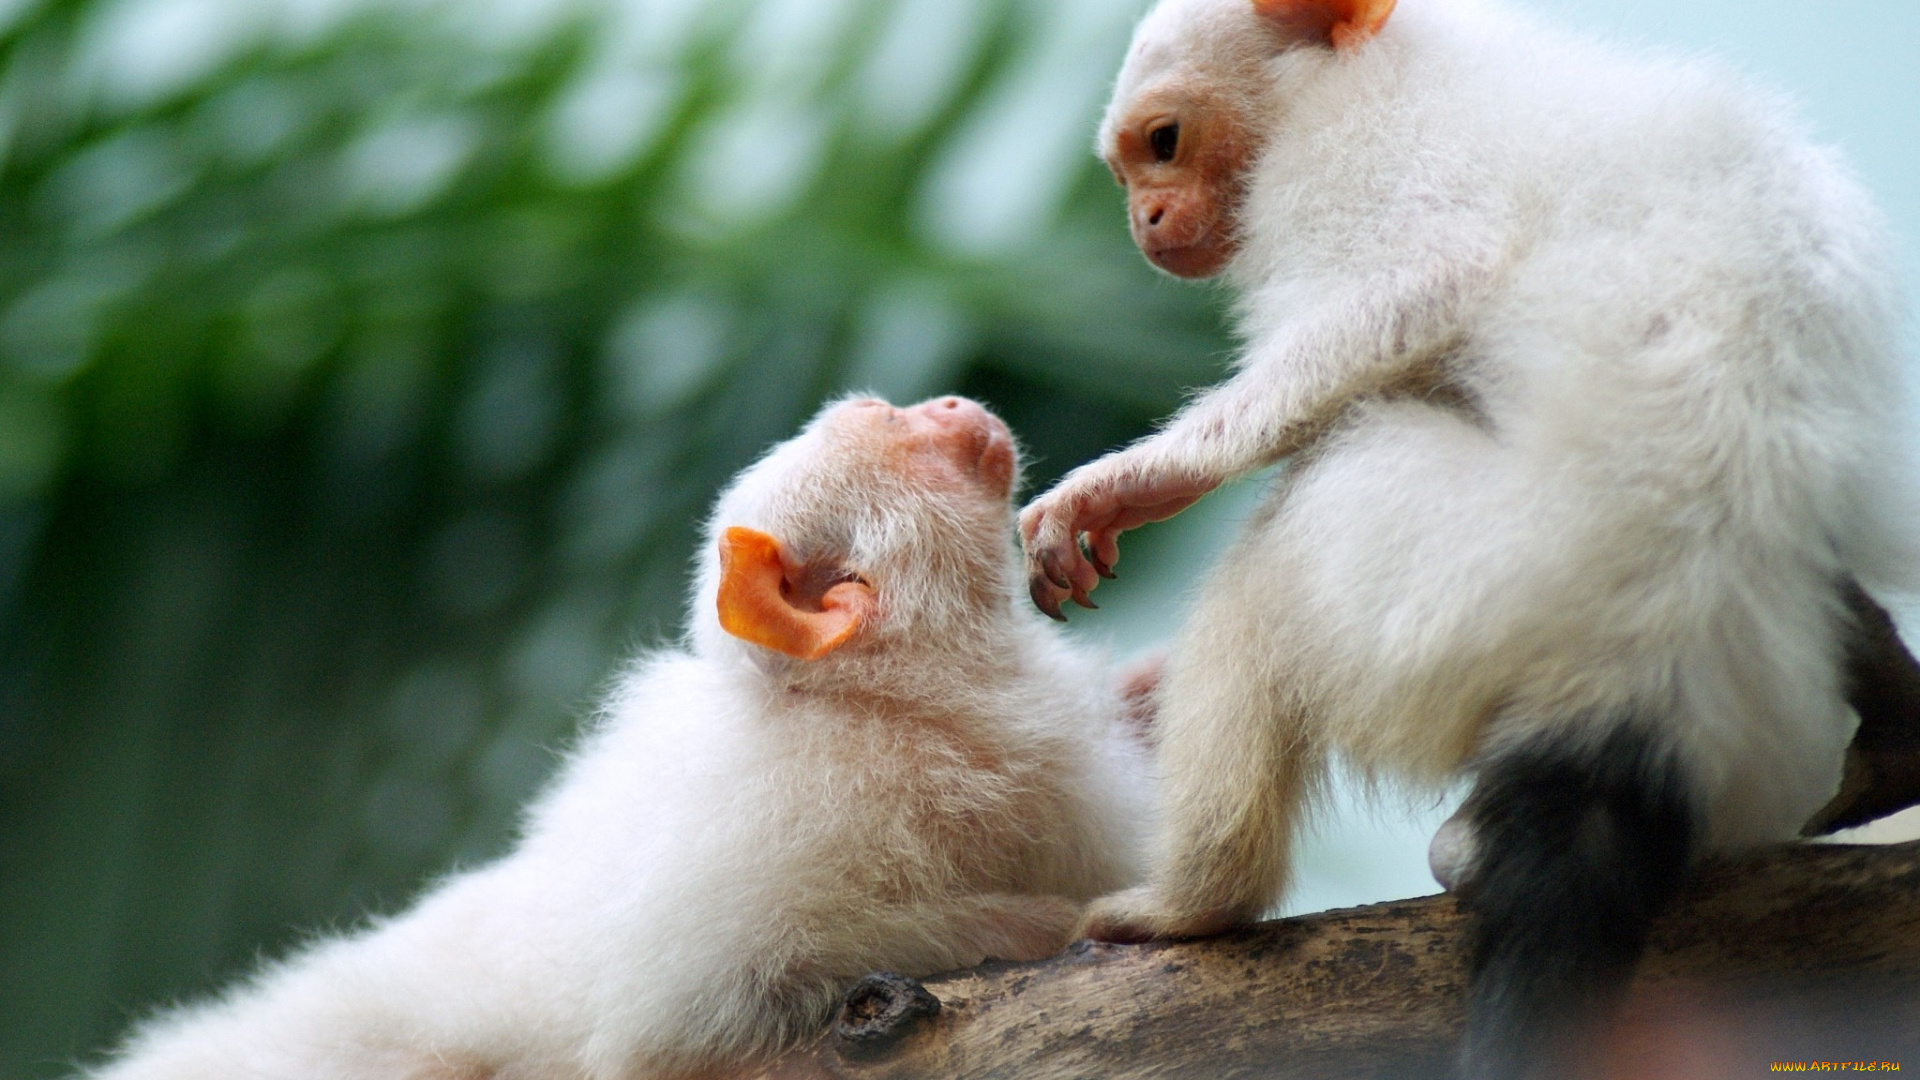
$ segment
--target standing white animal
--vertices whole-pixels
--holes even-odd
[[[1017,453],[1005,425],[977,404],[950,396],[902,410],[870,398],[839,403],[742,474],[718,502],[698,577],[687,647],[643,656],[621,680],[550,790],[529,812],[518,847],[495,864],[449,877],[410,910],[353,935],[320,941],[214,1000],[166,1013],[143,1024],[95,1080],[628,1080],[717,1075],[821,1028],[848,985],[875,969],[922,975],[998,958],[1032,960],[1064,948],[1088,898],[1133,881],[1144,773],[1117,680],[1025,606],[1011,524]]]
[[[1910,566],[1893,293],[1878,217],[1835,156],[1806,142],[1781,101],[1704,62],[1620,55],[1477,0],[1292,0],[1162,0],[1139,25],[1100,132],[1100,151],[1128,191],[1131,232],[1152,263],[1181,277],[1223,276],[1236,293],[1243,350],[1232,378],[1196,397],[1157,434],[1072,472],[1022,514],[1033,599],[1053,616],[1112,572],[1118,532],[1177,513],[1226,479],[1290,458],[1269,498],[1203,588],[1162,683],[1158,732],[1165,808],[1147,884],[1096,903],[1085,930],[1109,941],[1205,935],[1258,917],[1285,889],[1291,841],[1335,749],[1365,767],[1433,783],[1471,772],[1478,787],[1433,854],[1475,917],[1464,1069],[1474,1077],[1575,1075],[1683,869],[1696,856],[1793,836],[1835,791],[1854,721],[1839,674],[1846,579],[1898,586]]]

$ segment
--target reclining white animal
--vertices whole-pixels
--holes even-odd
[[[495,864],[447,878],[409,911],[349,936],[320,941],[214,1000],[159,1015],[142,1026],[95,1080],[635,1080],[715,1074],[821,1028],[848,984],[875,969],[922,975],[998,958],[1035,959],[1065,947],[1085,899],[1131,882],[1143,800],[1141,760],[1116,686],[1097,658],[1072,649],[1025,603],[1010,519],[1017,460],[1006,426],[975,403],[948,397],[903,410],[870,399],[840,403],[744,473],[718,503],[698,577],[687,648],[643,656],[622,679],[549,792],[531,809],[518,848]]]

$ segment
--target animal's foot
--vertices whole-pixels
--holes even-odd
[[[1113,943],[1140,943],[1159,940],[1176,940],[1213,936],[1249,921],[1241,912],[1224,909],[1185,909],[1166,903],[1153,889],[1142,887],[1101,898],[1089,905],[1075,936]]]

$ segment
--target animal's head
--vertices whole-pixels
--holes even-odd
[[[850,399],[827,407],[800,433],[741,474],[718,502],[710,527],[709,561],[703,566],[694,635],[701,648],[750,646],[754,657],[769,665],[826,665],[925,650],[965,650],[986,626],[1000,626],[1011,609],[1017,571],[1011,541],[1011,494],[1018,480],[1018,455],[1008,427],[985,408],[964,398],[942,397],[902,409],[873,398]]]
[[[1269,61],[1291,50],[1349,51],[1363,47],[1385,24],[1395,0],[1163,0],[1139,23],[1099,132],[1098,151],[1127,192],[1129,225],[1136,244],[1156,267],[1182,278],[1207,278],[1222,271],[1239,246],[1239,212],[1246,173],[1257,155],[1271,110]]]

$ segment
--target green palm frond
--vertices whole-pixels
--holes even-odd
[[[959,389],[1007,414],[1050,476],[1138,433],[1216,371],[1226,348],[1209,294],[1156,279],[1127,245],[1117,195],[1084,146],[1133,10],[1125,0],[789,0],[599,4],[207,0],[0,2],[0,874],[0,1076],[56,1075],[148,1004],[214,984],[301,931],[392,907],[434,869],[495,852],[597,688],[625,652],[675,633],[694,530],[716,485],[836,392],[866,386],[903,399]]]

